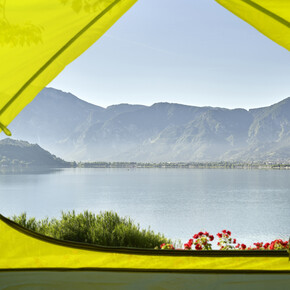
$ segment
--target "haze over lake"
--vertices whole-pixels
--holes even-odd
[[[96,213],[107,210],[112,210],[123,216],[129,216],[146,229],[149,225],[155,232],[160,232],[173,239],[180,239],[185,242],[195,233],[201,230],[206,230],[214,234],[224,229],[231,230],[233,235],[240,242],[268,241],[277,238],[289,239],[290,230],[290,172],[286,170],[237,170],[215,169],[151,169],[64,169],[41,173],[5,174],[0,174],[0,213],[6,216],[27,212],[28,216],[34,216],[38,218],[49,217],[59,217],[62,210],[66,211],[75,209],[78,213],[84,210],[90,210]]]

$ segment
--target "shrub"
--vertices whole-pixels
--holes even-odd
[[[50,219],[37,220],[34,218],[27,218],[26,212],[18,216],[13,215],[12,220],[24,227],[39,233],[58,239],[72,241],[89,243],[106,246],[134,247],[143,248],[153,248],[157,245],[165,243],[172,243],[172,241],[166,238],[160,233],[156,234],[150,229],[141,229],[139,224],[135,224],[130,218],[119,217],[117,213],[109,211],[102,212],[97,215],[91,212],[87,211],[77,214],[73,211],[63,212],[60,219]]]

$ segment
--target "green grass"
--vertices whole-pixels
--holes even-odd
[[[34,218],[28,218],[25,212],[18,216],[14,215],[11,219],[22,226],[34,231],[57,239],[88,243],[106,246],[134,247],[143,248],[154,248],[163,243],[172,243],[172,241],[166,238],[162,234],[153,232],[150,228],[146,229],[141,229],[139,225],[134,223],[130,218],[119,217],[117,213],[109,211],[101,212],[97,215],[91,212],[87,211],[77,214],[74,211],[70,212],[62,212],[61,218],[46,219],[38,220]]]

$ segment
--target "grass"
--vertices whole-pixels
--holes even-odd
[[[139,224],[135,224],[130,218],[124,217],[120,217],[117,213],[110,211],[101,212],[97,214],[87,211],[77,214],[73,211],[63,212],[60,219],[55,218],[51,219],[46,218],[39,220],[33,217],[29,219],[25,213],[23,213],[18,216],[14,215],[11,219],[22,226],[36,232],[55,238],[63,240],[88,243],[105,246],[133,247],[142,248],[154,248],[164,243],[172,243],[172,241],[159,233],[154,233],[150,228],[146,229],[141,229]]]

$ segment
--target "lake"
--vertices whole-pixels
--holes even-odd
[[[107,210],[112,210],[123,216],[129,216],[143,228],[151,227],[155,232],[160,232],[173,239],[185,242],[200,230],[206,230],[214,234],[224,229],[231,230],[233,237],[237,238],[238,242],[250,243],[260,241],[268,241],[278,238],[289,239],[290,233],[290,170],[251,170],[203,169],[140,169],[66,169],[35,173],[9,174],[0,174],[0,213],[8,217],[25,212],[30,216],[34,216],[38,218],[49,217],[59,217],[62,211],[75,210],[79,212],[86,210],[90,210],[96,213]]]

